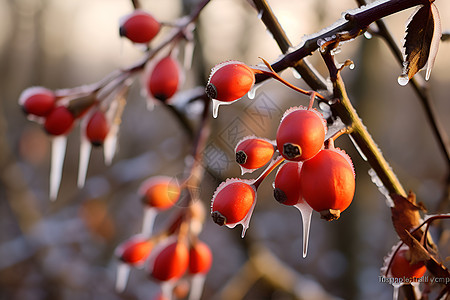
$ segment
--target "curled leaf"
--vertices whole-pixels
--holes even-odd
[[[431,70],[433,66],[439,45],[441,34],[440,16],[436,6],[432,3],[429,5],[424,5],[422,6],[414,12],[407,24],[405,40],[404,44],[405,60],[403,64],[403,73],[401,77],[410,79],[418,72],[426,66],[427,66],[426,79],[430,77]]]

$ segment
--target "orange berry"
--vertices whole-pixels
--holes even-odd
[[[206,274],[211,267],[212,263],[212,253],[208,245],[203,242],[199,241],[192,245],[189,252],[189,272],[192,274],[200,274],[198,273]]]
[[[103,143],[109,131],[110,127],[108,122],[104,113],[98,110],[93,113],[88,122],[86,126],[86,135],[92,145],[97,146],[101,146]]]
[[[230,102],[240,98],[250,91],[255,82],[255,78],[253,70],[243,63],[235,61],[229,61],[217,65],[213,68],[206,88],[207,95],[211,98],[226,102]]]
[[[303,161],[311,158],[319,152],[323,145],[327,129],[325,120],[317,110],[309,110],[303,107],[299,107],[297,108],[292,108],[285,113],[278,128],[276,136],[277,147],[285,159],[295,161]]]
[[[154,207],[160,210],[166,210],[173,206],[177,202],[180,195],[180,188],[173,179],[173,178],[165,176],[154,176],[147,180],[141,185],[140,192],[143,196],[142,200],[144,204],[149,206]]]
[[[300,186],[300,179],[301,163],[295,162],[285,162],[279,169],[276,175],[274,183],[274,197],[278,202],[282,204],[291,206],[296,204],[302,201],[301,191]]]
[[[248,137],[240,141],[237,145],[235,150],[236,156],[236,162],[245,168],[250,169],[257,169],[263,166],[269,162],[272,157],[274,153],[274,146],[268,141],[260,138]]]
[[[162,249],[157,255],[154,260],[151,272],[151,276],[156,279],[162,281],[167,281],[173,279],[177,279],[181,277],[186,271],[188,267],[189,261],[189,251],[185,243],[176,241],[169,244]]]
[[[150,94],[155,98],[163,102],[172,97],[177,91],[179,86],[180,78],[180,69],[178,63],[175,59],[170,56],[167,56],[159,61],[155,66],[151,73],[147,83],[147,87]]]
[[[409,249],[400,249],[393,258],[390,269],[393,277],[396,278],[404,278],[402,277],[410,278],[414,278],[412,277],[418,278],[422,277],[425,273],[427,269],[423,262],[415,263],[416,264],[411,264],[409,256]]]
[[[54,108],[56,99],[53,91],[43,87],[37,86],[25,89],[21,94],[19,98],[19,103],[23,109],[26,114],[31,114],[37,116],[45,116],[49,114]]]
[[[119,29],[119,33],[121,37],[127,37],[131,41],[135,43],[148,43],[156,36],[160,29],[160,24],[153,16],[146,12],[140,10],[136,10],[123,18]]]
[[[118,246],[115,251],[115,255],[121,260],[126,263],[134,266],[143,264],[150,254],[153,247],[153,243],[146,239],[137,236],[129,239]]]
[[[72,129],[75,119],[72,113],[64,106],[57,106],[47,115],[44,124],[44,128],[46,132],[52,135],[62,135],[68,133]]]
[[[303,197],[310,206],[316,211],[320,212],[325,220],[331,220],[339,218],[341,212],[345,210],[351,203],[354,195],[355,187],[355,179],[353,167],[350,157],[346,153],[339,149],[326,149],[321,151],[314,157],[304,162],[302,168],[300,176],[300,188]]]
[[[242,221],[249,212],[256,198],[256,193],[253,186],[245,182],[233,179],[222,182],[216,190],[212,200],[211,215],[215,223],[219,225],[230,224],[234,224]]]

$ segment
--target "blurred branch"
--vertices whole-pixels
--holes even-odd
[[[274,288],[285,292],[293,296],[293,299],[305,299],[326,300],[337,299],[330,295],[316,282],[298,273],[285,263],[280,260],[266,247],[263,244],[255,242],[251,246],[249,259],[229,282],[223,287],[218,296],[213,298],[230,300],[239,299],[243,299],[248,291],[259,279],[263,279]]]
[[[446,159],[447,165],[447,171],[450,172],[450,140],[439,118],[435,107],[428,92],[424,79],[417,73],[409,82],[419,98],[425,111],[427,119],[431,126],[434,134],[439,144],[440,149]],[[397,45],[392,35],[386,25],[384,21],[380,19],[375,22],[378,28],[377,35],[381,36],[385,41],[394,55],[400,66],[403,66],[403,55],[400,48]],[[365,5],[367,1],[363,0],[357,0],[359,5]]]
[[[275,15],[266,0],[253,0],[253,1],[259,14],[261,14],[261,19],[277,43],[279,47],[284,54],[288,52],[291,47],[293,46]],[[314,90],[327,90],[326,82],[322,76],[310,65],[306,59],[300,59],[293,67],[301,76],[304,81]]]
[[[142,7],[141,2],[140,4],[140,0],[131,0],[132,4],[135,10],[136,9],[141,9]]]

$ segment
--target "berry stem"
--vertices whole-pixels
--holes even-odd
[[[255,73],[256,74],[264,74],[269,76],[277,80],[285,85],[290,88],[296,91],[306,95],[311,95],[313,101],[316,96],[322,100],[325,100],[325,97],[314,91],[307,91],[293,85],[285,80],[276,73],[270,64],[264,58],[260,57],[260,58],[264,63],[269,70],[269,71],[264,70],[262,69],[258,69],[252,68],[252,69]],[[312,106],[311,102],[310,100],[310,105]]]
[[[265,169],[263,173],[257,178],[253,184],[253,185],[255,188],[256,191],[260,185],[269,174],[278,166],[284,161],[284,158],[280,155],[273,159],[269,166]]]

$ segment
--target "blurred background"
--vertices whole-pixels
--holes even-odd
[[[181,176],[193,144],[175,117],[162,105],[148,112],[138,78],[131,89],[119,133],[119,148],[111,166],[104,166],[102,151],[93,149],[85,187],[80,190],[76,184],[79,149],[79,134],[76,128],[69,137],[60,193],[56,202],[49,201],[50,139],[38,124],[27,120],[17,103],[21,91],[30,86],[39,85],[52,89],[69,88],[96,82],[114,70],[131,65],[142,57],[143,50],[118,36],[119,18],[133,10],[130,0],[0,0],[0,299],[150,299],[159,292],[158,284],[149,279],[145,270],[133,270],[126,290],[120,294],[113,291],[117,261],[113,252],[117,245],[140,230],[143,210],[137,190],[142,181],[153,175]],[[300,215],[296,209],[277,204],[272,195],[273,174],[268,177],[258,192],[258,202],[245,238],[240,238],[241,228],[230,229],[218,226],[207,216],[201,237],[213,249],[214,263],[206,281],[203,299],[269,299],[391,299],[393,287],[378,281],[383,258],[397,241],[386,202],[368,175],[369,168],[345,135],[336,144],[352,156],[356,171],[357,190],[352,204],[337,221],[327,223],[313,213],[308,257],[301,258],[302,229]],[[378,38],[360,38],[344,45],[336,60],[352,59],[356,67],[342,72],[351,99],[365,124],[406,189],[415,192],[431,213],[448,213],[448,199],[444,199],[446,187],[446,161],[426,120],[421,104],[410,86],[402,87],[396,81],[402,70],[384,43]],[[205,177],[200,188],[201,198],[207,210],[214,190],[225,178],[240,177],[240,170],[234,162],[234,147],[241,137],[252,134],[274,140],[280,117],[288,107],[308,104],[308,98],[291,91],[277,82],[270,81],[261,86],[252,101],[246,97],[231,106],[220,107],[219,118],[210,120],[211,134],[204,152]],[[248,1],[213,0],[202,12],[196,31],[197,41],[192,69],[186,71],[183,90],[205,86],[211,67],[230,58],[252,64],[260,63],[259,56],[274,62],[281,53]],[[340,18],[342,12],[357,6],[355,1],[278,0],[269,2],[292,43],[299,44],[306,35],[315,33]],[[449,43],[441,43],[429,84],[430,93],[446,132],[450,132],[450,74]],[[173,22],[196,4],[194,0],[141,0],[143,7],[161,21]],[[385,18],[398,44],[402,43],[406,22],[413,9]],[[449,255],[448,224],[444,223],[434,232],[443,258]],[[450,29],[450,2],[435,1],[440,10],[443,31]],[[183,108],[189,120],[195,127],[200,117],[198,103]],[[326,77],[326,71],[319,55],[315,54],[308,60]],[[308,87],[288,70],[281,75],[296,86]],[[158,216],[156,226],[160,226],[173,212],[169,211]],[[154,43],[158,43],[164,36],[164,30]],[[254,178],[258,175],[250,174],[243,178]]]

